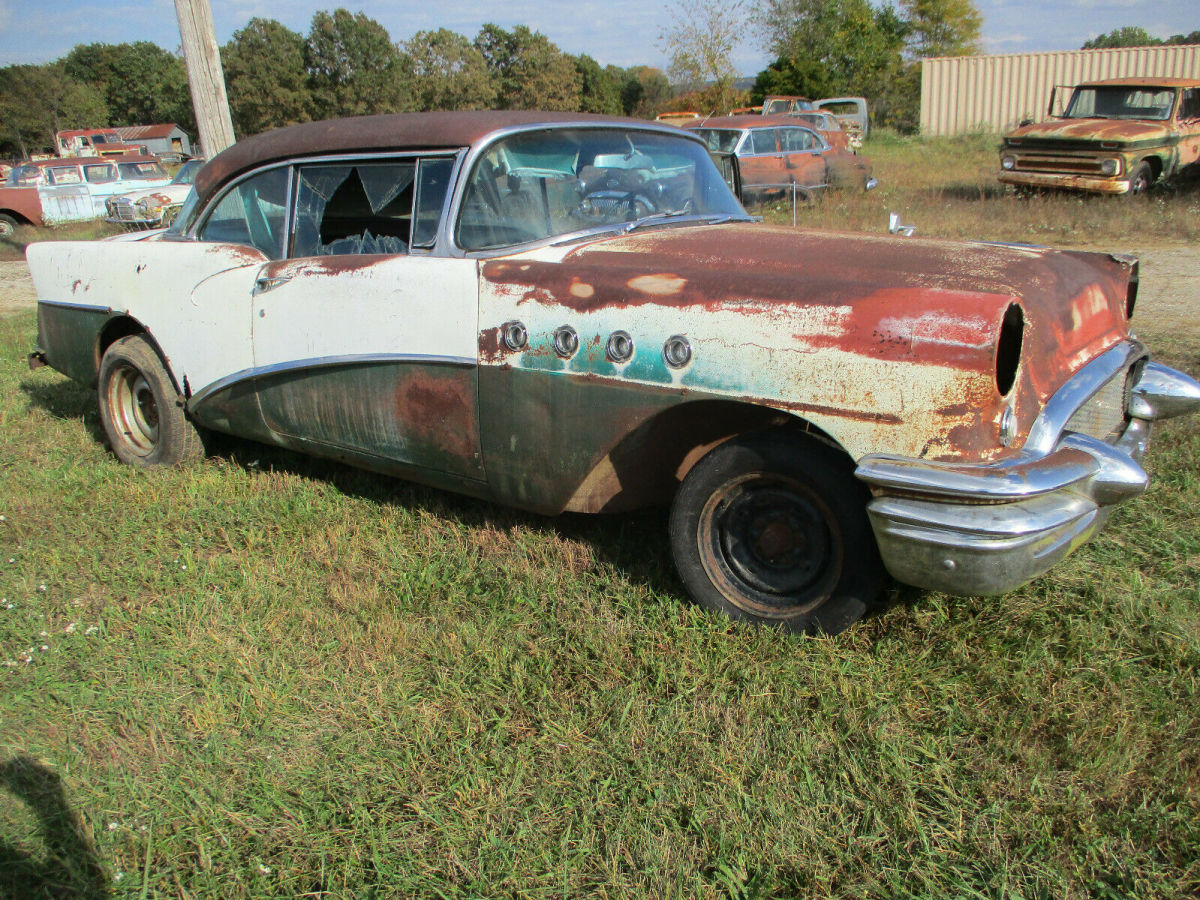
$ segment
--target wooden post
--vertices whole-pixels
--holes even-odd
[[[235,142],[223,75],[210,6],[208,0],[175,0],[191,95],[199,133],[200,153],[209,159]]]

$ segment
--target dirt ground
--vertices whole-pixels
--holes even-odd
[[[1176,246],[1134,251],[1141,259],[1141,279],[1136,320],[1147,331],[1200,334],[1200,246]],[[0,314],[34,306],[37,299],[25,261],[0,262]]]

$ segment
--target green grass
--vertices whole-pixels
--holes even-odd
[[[545,520],[241,442],[194,468],[145,474],[120,465],[100,446],[93,394],[44,369],[29,374],[20,359],[35,337],[31,313],[0,318],[0,896],[383,896],[970,897],[1178,897],[1200,892],[1200,519],[1200,428],[1189,422],[1164,429],[1154,459],[1157,478],[1149,496],[1119,510],[1106,534],[1035,584],[999,598],[965,599],[913,592],[837,639],[804,639],[727,623],[688,604],[668,564],[661,517]],[[1169,360],[1199,370],[1194,344],[1167,341]]]
[[[26,311],[0,320],[0,897],[826,897],[1173,898],[1200,894],[1200,424],[1171,422],[1156,435],[1151,493],[1117,510],[1106,532],[1042,579],[1000,598],[961,598],[904,590],[884,611],[834,639],[802,638],[732,624],[691,606],[670,567],[663,516],[542,519],[247,443],[228,441],[216,456],[190,468],[142,474],[120,464],[101,446],[94,394],[45,369],[29,373],[23,359],[34,342],[34,314]],[[1196,339],[1141,330],[1161,360],[1200,374]],[[1065,209],[1096,209],[1137,232],[1135,205],[1065,200]],[[914,142],[898,142],[876,166],[925,165]],[[930,198],[920,234],[934,233],[939,205]],[[973,236],[1004,237],[1005,221]],[[963,143],[983,163],[985,142]],[[832,197],[812,214],[839,210]]]
[[[861,153],[872,162],[880,186],[871,192],[837,191],[798,212],[798,223],[808,227],[886,233],[889,213],[898,213],[903,223],[917,226],[917,236],[999,240],[1060,246],[1097,245],[1125,249],[1132,234],[1140,247],[1150,242],[1193,242],[1200,239],[1200,181],[1161,187],[1144,197],[1129,199],[1065,193],[1020,197],[997,182],[999,137],[989,135],[968,135],[952,138],[917,139],[882,132],[871,135]],[[769,221],[790,223],[792,219],[790,204],[783,203],[761,211]]]

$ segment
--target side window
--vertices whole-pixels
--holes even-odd
[[[1182,120],[1190,120],[1200,118],[1200,89],[1186,89],[1183,94],[1178,117]]]
[[[109,183],[117,180],[117,175],[114,169],[111,165],[86,165],[84,168],[84,176],[89,183]]]
[[[752,153],[757,154],[774,154],[777,150],[777,133],[776,129],[758,129],[751,132],[752,140]]]
[[[435,241],[454,162],[452,158],[422,159],[419,164],[415,213],[411,242],[412,246],[423,247],[432,246]]]
[[[262,172],[245,180],[227,192],[209,214],[197,233],[198,240],[204,241],[247,244],[258,249],[271,259],[279,259],[282,255],[288,173],[286,166]]]
[[[298,171],[295,226],[290,257],[368,254],[407,254],[412,232],[415,185],[417,165],[412,159],[398,162],[303,166]]]
[[[50,183],[56,185],[77,184],[82,183],[78,168],[74,166],[60,167],[47,168],[46,173]]]
[[[805,129],[794,128],[785,130],[785,141],[787,150],[793,152],[807,151],[814,148],[813,134]]]

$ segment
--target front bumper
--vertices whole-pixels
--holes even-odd
[[[1115,504],[1144,492],[1149,478],[1139,463],[1148,447],[1152,421],[1200,409],[1200,384],[1186,375],[1155,363],[1141,363],[1145,350],[1137,342],[1126,342],[1107,351],[1074,376],[1048,403],[1017,458],[996,464],[962,465],[880,455],[864,457],[855,474],[873,489],[868,512],[884,563],[897,581],[962,596],[1004,593],[1040,575],[1100,531]],[[1115,379],[1124,379],[1130,372],[1123,428],[1107,440],[1074,431],[1067,427]]]
[[[1124,178],[1047,173],[1021,172],[1002,170],[998,178],[1001,183],[1016,186],[1068,190],[1079,190],[1097,193],[1117,195],[1128,193],[1130,186],[1129,180]]]

